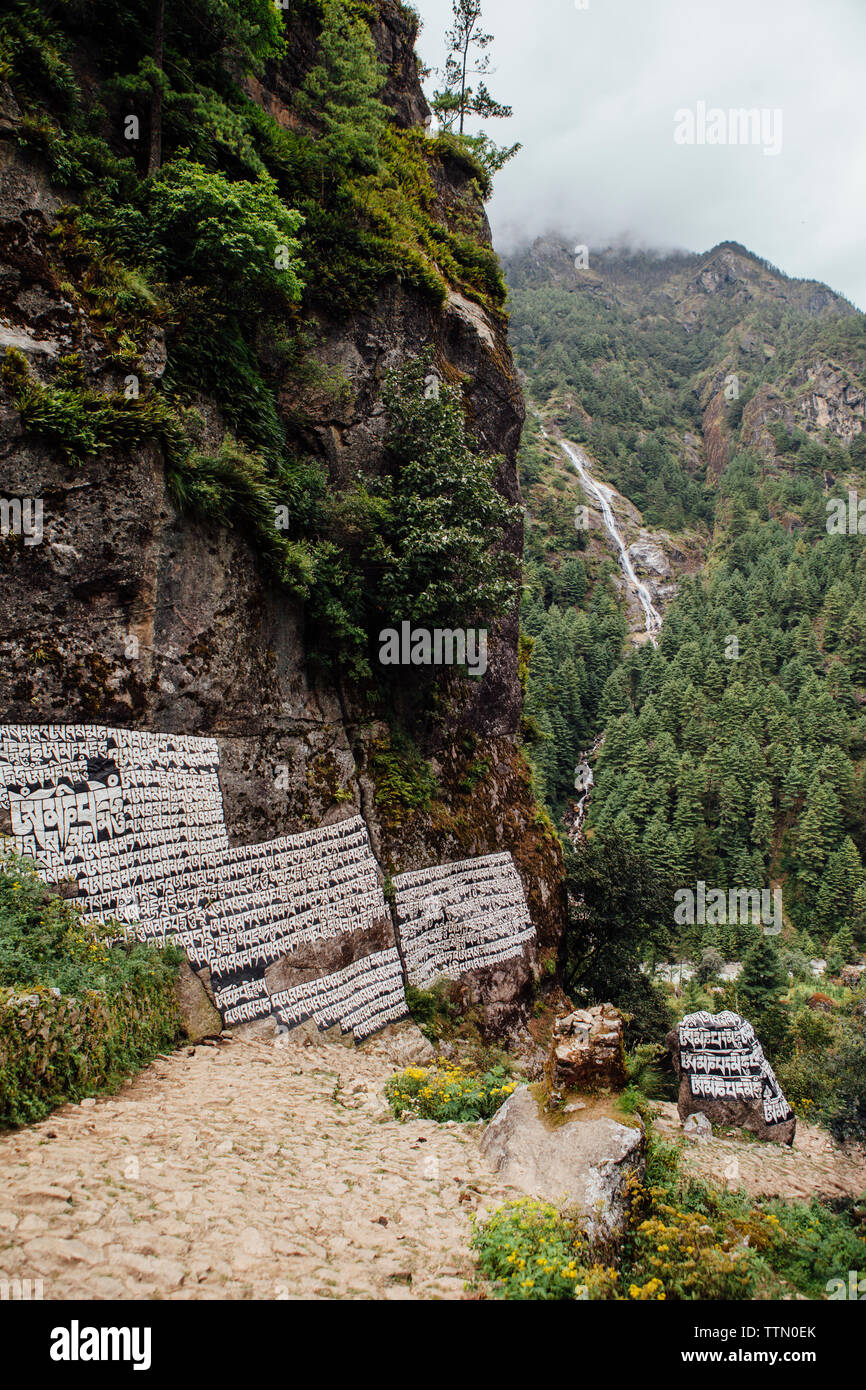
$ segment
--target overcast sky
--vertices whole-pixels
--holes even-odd
[[[490,90],[515,109],[512,120],[490,123],[487,130],[501,143],[523,142],[523,151],[500,173],[490,209],[498,250],[554,229],[591,248],[623,242],[635,246],[703,251],[724,240],[736,240],[791,275],[822,280],[866,310],[866,0],[587,0],[524,0],[485,0],[485,27],[495,35]],[[442,65],[452,0],[415,0],[424,24],[418,48],[427,64]],[[728,111],[753,107],[765,112],[765,134],[758,144],[733,143]],[[726,142],[699,144],[701,102],[714,129]],[[695,143],[676,143],[693,133],[681,112],[693,114]],[[712,113],[725,112],[724,126]]]

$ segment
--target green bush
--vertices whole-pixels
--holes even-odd
[[[508,1079],[507,1067],[497,1065],[482,1073],[469,1072],[451,1062],[439,1060],[435,1066],[409,1068],[389,1079],[385,1088],[386,1097],[396,1119],[404,1116],[439,1121],[472,1122],[491,1118],[517,1086],[517,1082]]]
[[[299,300],[301,292],[299,242],[295,236],[303,220],[299,213],[284,206],[273,178],[264,171],[256,181],[230,182],[225,176],[186,159],[176,159],[161,170],[151,186],[148,200],[152,223],[152,241],[159,260],[176,275],[189,276],[199,284],[218,285],[221,297],[247,311],[263,307],[273,312],[274,300],[287,306]]]
[[[429,990],[418,989],[410,985],[405,988],[407,1007],[412,1018],[430,1042],[434,1042],[448,1032],[452,1030],[459,1017],[458,1008],[449,1000],[449,981],[439,981]]]
[[[834,1212],[815,1199],[808,1203],[774,1199],[760,1203],[764,1214],[773,1218],[781,1236],[773,1246],[771,1264],[776,1273],[785,1278],[802,1294],[809,1298],[822,1299],[826,1297],[828,1280],[839,1277],[846,1279],[850,1269],[863,1270],[866,1256],[866,1236],[854,1229],[846,1212]]]
[[[35,986],[23,992],[0,988],[0,1129],[34,1122],[62,1103],[116,1088],[122,1080],[148,1064],[159,1053],[175,1045],[182,1029],[171,974],[156,967],[150,972],[139,968],[137,979],[108,994],[101,990],[83,990],[76,996],[63,995],[44,986]]]
[[[109,993],[152,979],[162,984],[175,978],[179,956],[173,947],[161,953],[141,943],[114,944],[125,932],[119,923],[84,922],[77,906],[52,892],[38,877],[31,861],[7,851],[0,858],[0,988],[24,989],[34,986],[54,987],[72,995],[93,988]]]
[[[375,780],[377,808],[390,827],[400,827],[415,813],[429,810],[438,789],[438,784],[429,764],[406,735],[397,730],[390,730],[387,737],[375,740],[371,748],[370,766]]]
[[[847,1214],[833,1212],[816,1201],[809,1204],[779,1200],[752,1201],[743,1193],[718,1189],[681,1171],[679,1145],[659,1140],[650,1131],[645,1182],[632,1181],[629,1193],[629,1217],[625,1231],[611,1250],[589,1243],[579,1219],[528,1199],[510,1202],[476,1223],[471,1245],[478,1255],[477,1287],[496,1299],[574,1299],[632,1301],[724,1301],[757,1298],[826,1298],[828,1282],[862,1266],[864,1242]]]
[[[161,951],[140,943],[114,944],[123,928],[118,924],[83,923],[79,909],[51,891],[38,878],[30,862],[6,851],[0,860],[0,1127],[34,1122],[59,1103],[113,1087],[177,1040],[181,1027],[174,985],[181,955],[171,946]]]
[[[181,456],[188,447],[176,418],[161,398],[151,396],[128,399],[122,394],[107,395],[79,386],[45,386],[30,374],[26,359],[17,349],[7,348],[2,369],[3,378],[11,392],[25,428],[45,438],[62,450],[70,461],[80,463],[102,451],[114,448],[130,449],[150,439],[160,439],[170,460]]]
[[[199,513],[208,519],[244,531],[253,538],[262,561],[272,576],[303,598],[308,594],[315,577],[314,561],[308,547],[283,535],[277,526],[277,509],[283,504],[291,514],[287,491],[292,477],[287,465],[275,478],[261,456],[247,451],[228,435],[223,438],[217,454],[208,456],[192,450],[168,472],[169,490],[177,507]]]
[[[580,1224],[550,1205],[528,1198],[522,1198],[507,1203],[482,1220],[474,1217],[471,1247],[476,1253],[480,1278],[486,1281],[492,1296],[507,1300],[569,1300],[582,1295],[587,1249]]]
[[[866,1137],[866,1020],[861,1012],[844,1021],[838,1042],[827,1058],[827,1073],[833,1092],[833,1098],[827,1123],[831,1132],[838,1141],[863,1141]]]

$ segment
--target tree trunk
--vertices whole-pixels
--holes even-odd
[[[162,87],[159,83],[155,88],[151,99],[150,120],[150,142],[148,168],[149,176],[160,170],[162,159]],[[165,0],[156,0],[156,16],[154,38],[154,61],[161,77],[163,69],[165,14]]]

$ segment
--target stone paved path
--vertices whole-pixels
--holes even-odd
[[[66,1106],[27,1130],[0,1135],[0,1279],[42,1279],[44,1298],[295,1298],[460,1299],[472,1268],[469,1213],[517,1194],[499,1186],[477,1151],[480,1126],[441,1126],[431,1122],[399,1123],[388,1117],[381,1089],[396,1067],[385,1045],[351,1051],[337,1044],[278,1045],[271,1039],[236,1039],[216,1047],[200,1046],[156,1061],[115,1096]]]
[[[683,1150],[685,1163],[690,1170],[732,1190],[742,1186],[751,1196],[777,1196],[807,1201],[813,1196],[826,1198],[859,1197],[866,1191],[866,1148],[853,1145],[847,1150],[836,1145],[826,1131],[798,1120],[793,1147],[757,1141],[747,1135],[739,1135],[734,1131],[699,1142],[686,1142]],[[675,1103],[654,1103],[658,1132],[666,1138],[683,1138]]]

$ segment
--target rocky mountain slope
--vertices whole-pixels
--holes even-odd
[[[718,483],[738,447],[757,447],[772,459],[771,425],[778,423],[823,437],[825,431],[846,446],[859,439],[864,428],[863,318],[849,303],[818,282],[792,280],[735,243],[724,243],[701,256],[592,251],[587,268],[578,267],[569,241],[550,236],[508,259],[505,267],[511,293],[512,342],[533,394],[571,435],[592,449],[610,480],[654,523],[676,529],[696,520],[712,521],[713,499],[703,489]]]

